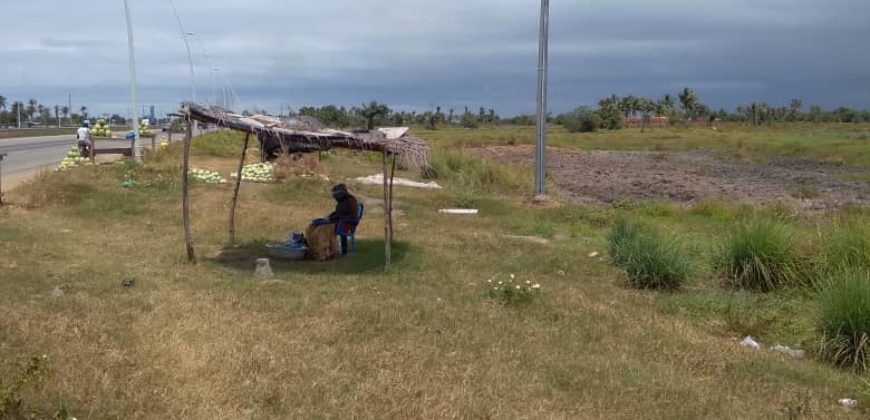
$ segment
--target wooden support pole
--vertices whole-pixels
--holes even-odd
[[[183,156],[182,183],[182,200],[183,222],[185,240],[188,259],[191,262],[196,262],[196,257],[193,245],[190,224],[189,186],[189,176],[188,178],[190,149],[192,138],[192,124],[190,118],[186,116],[186,134],[184,139]]]
[[[0,153],[0,205],[4,204],[3,203],[2,180],[2,163],[3,159],[8,155],[6,154]]]
[[[385,270],[389,270],[391,263],[391,240],[392,234],[390,230],[391,219],[389,197],[388,177],[387,160],[387,152],[383,150],[382,157],[383,178],[384,200],[384,227],[385,235],[384,239],[385,247]]]
[[[95,164],[96,148],[96,142],[95,138],[94,138],[89,135],[88,137],[88,141],[90,141],[89,157],[91,161],[92,164]]]
[[[247,132],[245,139],[243,148],[236,175],[236,177],[229,218],[229,232],[230,244],[235,244],[235,214],[242,177],[242,173],[251,134]]]
[[[392,165],[389,182],[389,206],[388,210],[389,218],[389,242],[392,243],[394,237],[393,212],[393,194],[394,178],[396,167],[396,162],[397,156],[394,154],[392,154]]]

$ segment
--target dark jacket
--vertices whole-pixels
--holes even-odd
[[[356,198],[352,195],[345,192],[336,197],[337,202],[335,211],[328,216],[329,222],[336,222],[340,220],[350,219],[355,220],[358,218],[358,203]]]

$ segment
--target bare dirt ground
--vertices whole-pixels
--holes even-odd
[[[778,157],[769,159],[762,163],[738,161],[707,152],[636,152],[614,151],[578,151],[551,147],[548,151],[548,167],[558,194],[574,202],[587,203],[601,202],[610,203],[625,199],[640,200],[662,199],[688,203],[711,199],[758,203],[784,202],[810,210],[822,210],[847,205],[870,206],[870,183],[849,181],[843,178],[851,174],[870,175],[869,167],[853,167],[814,160]],[[534,161],[534,146],[499,146],[470,149],[473,154],[500,161],[532,165]]]

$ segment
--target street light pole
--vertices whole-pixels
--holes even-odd
[[[173,0],[168,0],[173,10],[174,15],[176,19],[184,41],[189,61],[189,65],[191,80],[190,79],[191,97],[191,101],[196,103],[195,80],[195,75],[193,61],[189,43],[188,39],[188,35],[192,35],[192,33],[188,33],[184,28],[183,24],[178,13]]]
[[[536,152],[535,195],[543,195],[546,191],[546,142],[547,108],[547,76],[548,52],[549,8],[549,0],[541,0],[541,10],[539,44],[538,78],[537,113]]]
[[[134,135],[133,149],[134,159],[138,161],[142,158],[139,147],[139,136],[137,108],[137,97],[135,59],[132,23],[128,0],[124,0],[125,13],[126,17],[128,37],[129,63],[129,68],[131,95],[131,105],[130,109],[132,120],[132,128]]]

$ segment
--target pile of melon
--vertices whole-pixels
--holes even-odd
[[[143,137],[147,137],[152,135],[151,131],[149,129],[149,125],[150,121],[147,119],[142,119],[139,124],[139,134],[140,138]]]
[[[90,129],[90,133],[91,137],[99,137],[110,138],[112,137],[112,133],[107,124],[106,120],[102,119],[98,119],[95,125]]]
[[[66,156],[65,156],[56,170],[59,171],[65,171],[76,167],[81,166],[91,165],[90,159],[87,157],[80,156],[77,147],[72,147],[68,152]]]

